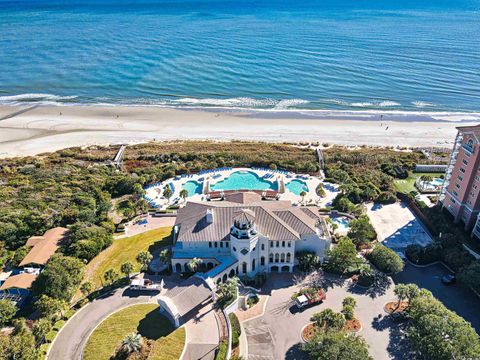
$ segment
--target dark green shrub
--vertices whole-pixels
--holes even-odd
[[[367,258],[381,271],[387,273],[397,273],[403,270],[404,265],[402,260],[398,254],[394,251],[385,246],[379,244],[374,247],[374,249],[368,254]]]

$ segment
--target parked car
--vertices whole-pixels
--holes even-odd
[[[305,307],[319,303],[326,299],[326,295],[325,290],[321,289],[316,292],[312,294],[307,293],[299,296],[295,299],[295,305],[300,309],[305,308]]]
[[[455,275],[451,274],[447,274],[449,275],[446,275],[441,278],[441,282],[446,285],[450,285],[455,283],[456,282],[456,278]]]

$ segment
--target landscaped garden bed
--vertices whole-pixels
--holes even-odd
[[[393,301],[386,303],[384,306],[384,311],[388,313],[389,314],[391,314],[395,312],[402,312],[408,307],[409,303],[406,301],[402,301],[401,300],[400,305],[398,301]]]

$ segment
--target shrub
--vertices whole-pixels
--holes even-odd
[[[459,280],[469,286],[473,289],[478,293],[480,293],[480,260],[475,260],[477,261],[472,262],[459,273]]]
[[[239,321],[237,317],[234,313],[230,313],[228,316],[231,324],[232,330],[238,332],[239,336],[241,333],[241,326]]]
[[[404,265],[399,255],[394,251],[383,245],[378,244],[374,248],[367,256],[370,261],[381,271],[387,273],[397,273],[403,270]]]
[[[470,265],[474,259],[472,255],[466,250],[460,246],[459,246],[443,250],[443,260],[453,271],[457,272],[466,266]]]
[[[227,340],[223,340],[219,345],[216,351],[215,356],[215,360],[226,360],[227,355],[228,351],[228,342]]]
[[[74,309],[70,309],[68,310],[64,313],[63,319],[68,320],[74,315],[76,311]]]
[[[53,327],[53,330],[57,330],[57,331],[61,329],[64,326],[65,322],[64,320],[60,320],[56,322],[55,323]]]
[[[51,343],[55,338],[58,332],[57,330],[53,330],[51,331],[46,335],[45,340],[47,343]]]
[[[441,249],[433,244],[423,247],[417,244],[413,244],[407,246],[405,253],[406,257],[413,263],[423,265],[429,264],[440,260],[441,256]]]
[[[49,342],[44,344],[40,345],[39,349],[41,354],[43,355],[47,355],[46,354],[50,346]]]

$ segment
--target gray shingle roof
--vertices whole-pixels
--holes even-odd
[[[273,240],[298,240],[302,234],[311,234],[316,232],[316,223],[320,217],[309,216],[299,207],[293,207],[289,201],[256,201],[257,197],[250,197],[256,202],[242,204],[229,201],[203,202],[190,202],[183,208],[178,211],[176,222],[179,229],[176,241],[217,241],[228,240],[233,220],[239,211],[250,210],[255,214],[255,225],[257,231]],[[207,209],[211,209],[213,216],[213,223],[207,223],[205,216]]]

